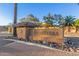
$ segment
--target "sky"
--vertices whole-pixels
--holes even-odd
[[[43,20],[43,16],[49,15],[47,14],[50,13],[53,15],[54,14],[60,14],[64,16],[71,16],[69,15],[74,16],[77,18],[79,18],[79,5],[78,4],[70,3],[18,3],[18,7],[17,10],[18,8],[17,17],[18,22],[19,20],[20,19],[24,17],[27,17],[27,15],[32,14],[36,17],[41,21],[43,21],[42,18]],[[13,7],[14,7],[13,3],[0,3],[0,25],[8,25],[8,24],[13,22]]]

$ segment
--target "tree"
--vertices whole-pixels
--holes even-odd
[[[49,12],[48,16],[44,16],[43,18],[45,23],[52,25],[53,25],[53,17]]]
[[[60,27],[61,27],[62,31],[62,36],[64,39],[64,26],[65,22],[64,17],[61,16],[63,15],[56,15],[55,13],[54,18],[55,22],[56,20],[56,24],[57,22]]]
[[[73,16],[66,16],[65,19],[65,26],[68,26],[68,32],[70,32],[70,27],[72,26],[75,19]]]
[[[38,19],[31,14],[29,15],[25,18],[20,19],[20,22],[30,22],[34,21],[35,22],[39,22],[39,19]]]
[[[55,25],[62,25],[62,23],[64,19],[62,16],[63,15],[59,15],[55,14],[53,18],[54,18],[54,21]]]
[[[74,21],[74,25],[76,28],[76,33],[78,31],[79,25],[79,19],[77,19]]]

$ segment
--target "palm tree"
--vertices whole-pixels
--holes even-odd
[[[75,23],[73,24],[76,28],[76,33],[78,31],[79,27],[79,19],[77,19],[73,22]]]
[[[65,26],[68,26],[68,32],[70,32],[70,27],[72,26],[75,19],[73,16],[66,16],[65,19]]]
[[[17,22],[17,3],[14,3],[14,19],[13,24],[16,24]],[[16,37],[16,27],[14,25],[13,32],[13,36]]]

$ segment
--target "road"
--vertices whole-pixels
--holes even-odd
[[[13,42],[14,41],[7,40],[3,40],[9,36],[12,36],[10,34],[6,33],[0,33],[0,48],[3,46]]]
[[[53,49],[50,49],[50,48],[41,47],[41,45],[39,46],[37,44],[33,44],[33,43],[32,44],[31,43],[26,44],[27,42],[23,42],[23,41],[15,41],[14,40],[13,41],[9,39],[5,39],[5,36],[8,36],[8,35],[5,35],[5,36],[4,35],[3,36],[0,34],[1,36],[0,36],[0,56],[79,56],[79,52],[66,52],[66,51],[61,51],[61,50],[58,50],[53,48]],[[4,37],[3,36],[4,36]]]

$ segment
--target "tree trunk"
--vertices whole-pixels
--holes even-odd
[[[78,30],[78,26],[76,26],[76,34]]]
[[[68,27],[68,32],[70,32],[70,28],[71,29],[69,25]]]
[[[75,31],[77,34],[77,28],[76,26],[76,31]]]
[[[62,28],[63,34],[63,39],[64,37],[64,25]]]

